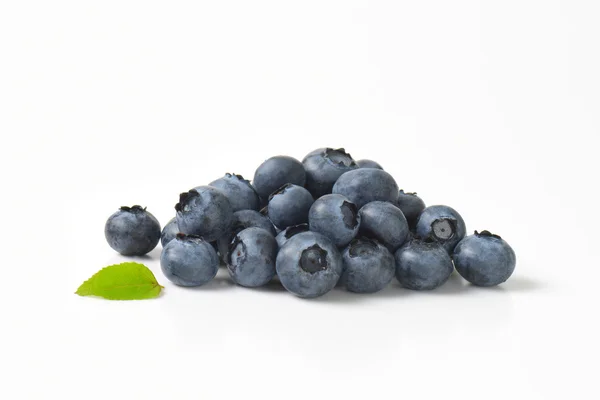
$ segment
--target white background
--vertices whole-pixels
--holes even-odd
[[[1,399],[211,399],[215,398],[308,399],[337,398],[533,399],[598,398],[598,229],[598,136],[600,132],[600,9],[597,1],[146,1],[3,1],[0,6],[0,117],[2,189],[2,238],[0,360],[2,370]],[[223,272],[207,287],[188,290],[176,287],[162,276],[158,261],[160,246],[143,259],[165,287],[163,296],[152,301],[114,302],[73,295],[78,285],[103,266],[125,260],[106,245],[103,233],[105,219],[121,205],[142,204],[164,224],[172,217],[179,193],[233,171],[251,178],[257,165],[270,156],[284,153],[300,159],[309,151],[323,146],[344,147],[356,158],[374,158],[395,176],[401,188],[418,192],[428,204],[447,204],[462,212],[470,231],[488,229],[503,236],[517,252],[518,266],[510,282],[493,289],[474,288],[455,276],[442,288],[432,293],[411,292],[393,284],[379,295],[361,296],[337,290],[317,300],[300,300],[273,285],[257,291],[233,286]]]

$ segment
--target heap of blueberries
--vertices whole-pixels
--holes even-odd
[[[181,194],[175,207],[176,215],[162,230],[156,218],[141,206],[123,207],[109,218],[105,227],[105,236],[111,248],[124,255],[143,255],[155,248],[160,238],[163,248],[160,261],[163,274],[175,284],[183,286],[200,286],[215,278],[220,262],[225,263],[233,282],[246,287],[257,287],[267,284],[276,276],[287,290],[300,297],[311,298],[324,295],[339,283],[354,293],[372,293],[383,289],[395,276],[403,287],[415,290],[431,290],[446,282],[455,268],[462,277],[477,286],[494,286],[506,281],[514,271],[516,260],[514,250],[500,237],[485,230],[466,237],[465,222],[459,213],[451,207],[440,205],[428,206],[415,194],[399,190],[395,180],[376,162],[369,160],[356,161],[343,149],[322,148],[309,153],[301,162],[289,156],[274,156],[257,167],[252,184],[241,176],[229,173],[205,186],[200,186]]]

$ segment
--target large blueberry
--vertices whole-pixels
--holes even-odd
[[[316,200],[310,209],[308,218],[310,230],[320,233],[326,236],[338,247],[344,247],[355,237],[358,232],[360,223],[360,218],[356,205],[343,196],[334,194],[328,194]]]
[[[159,222],[154,216],[139,205],[129,207],[121,207],[119,210],[109,217],[105,225],[105,237],[111,248],[123,255],[130,256],[138,256],[146,254],[155,248],[159,241],[161,236],[161,228]]]
[[[383,170],[383,168],[380,164],[375,161],[367,159],[364,159],[356,161],[357,165],[361,168],[374,168]]]
[[[302,162],[306,171],[306,187],[316,199],[332,192],[332,187],[339,177],[346,172],[359,168],[355,161],[352,158],[344,149],[321,148],[313,151],[304,158]]]
[[[437,288],[447,281],[454,269],[451,258],[442,244],[430,238],[425,240],[414,239],[407,243],[395,252],[396,277],[403,287],[414,290],[428,290]]]
[[[180,195],[180,200],[175,207],[177,212],[176,216],[178,227],[182,233],[201,236],[206,240],[211,242],[216,240],[228,231],[231,223],[233,212],[231,205],[225,194],[219,190],[211,186],[201,186]]]
[[[276,156],[270,158],[261,164],[257,169],[254,176],[253,183],[256,190],[262,199],[267,201],[271,193],[288,183],[304,187],[306,179],[306,174],[303,165],[297,159],[287,156]]]
[[[176,217],[174,217],[164,226],[162,231],[160,241],[161,239],[161,244],[163,248],[172,240],[176,237],[177,233],[179,233],[179,229],[177,225]]]
[[[483,231],[479,233],[475,230],[475,234],[468,236],[461,240],[454,250],[453,258],[457,270],[461,276],[473,284],[479,286],[494,286],[504,282],[511,276],[514,271],[516,264],[516,257],[515,253],[508,243],[499,236],[492,234],[488,231]]]
[[[391,203],[382,201],[373,201],[365,205],[358,211],[361,218],[360,229],[360,234],[366,236],[374,238],[384,244],[391,253],[395,252],[407,239],[409,232],[408,224],[401,210]]]
[[[269,231],[256,227],[251,227],[241,231],[235,236],[230,245],[226,260],[229,273],[234,282],[240,285],[248,287],[258,287],[266,284],[272,279],[276,272],[275,265],[278,247],[277,243],[273,235]]]
[[[334,184],[332,192],[335,194],[340,194],[346,197],[360,208],[366,204],[373,201],[386,201],[396,204],[398,195],[398,187],[392,176],[388,173],[382,170],[373,168],[361,168],[344,173]]]
[[[217,273],[219,263],[217,254],[212,245],[201,238],[193,235],[178,234],[175,239],[168,243],[161,253],[160,263],[163,274],[171,281],[176,284],[182,286],[199,286],[208,282],[214,278]]]
[[[446,250],[451,254],[455,247],[464,237],[466,233],[466,228],[464,220],[458,212],[451,207],[440,205],[428,206],[423,210],[418,219],[416,226],[416,233],[419,237],[424,238],[431,237],[442,243]]]
[[[243,210],[233,213],[231,226],[227,233],[221,236],[217,241],[218,250],[224,262],[228,252],[229,246],[235,235],[247,228],[256,227],[266,230],[274,236],[276,234],[274,226],[267,217],[256,211],[252,210]]]
[[[258,210],[260,207],[260,200],[258,194],[252,186],[249,181],[244,179],[243,176],[234,174],[226,173],[224,177],[218,179],[210,183],[209,186],[212,186],[222,191],[227,197],[234,212],[241,210]]]
[[[308,214],[314,200],[309,191],[300,186],[290,184],[286,184],[270,195],[267,212],[269,218],[275,226],[280,229],[284,229],[289,226],[296,225],[308,222]]]
[[[309,225],[305,223],[303,224],[290,226],[279,232],[276,237],[276,240],[280,248],[291,238],[296,235],[303,232],[309,231]]]
[[[282,285],[290,292],[300,297],[311,298],[323,295],[335,287],[341,275],[343,268],[342,258],[336,246],[326,237],[318,233],[309,231],[294,235],[279,251],[276,261],[276,270]]]
[[[346,286],[347,290],[358,293],[373,293],[382,289],[392,280],[395,270],[394,258],[387,248],[378,241],[364,237],[360,237],[351,241],[342,253],[344,267],[341,282]]]
[[[398,196],[397,204],[400,209],[403,213],[406,219],[411,230],[415,229],[417,221],[421,213],[426,207],[423,201],[416,193],[404,192],[404,190],[400,190]]]

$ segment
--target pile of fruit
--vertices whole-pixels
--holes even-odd
[[[105,236],[111,248],[124,255],[143,255],[155,248],[160,239],[163,247],[160,261],[163,274],[175,284],[183,286],[201,286],[214,278],[221,263],[226,264],[231,279],[237,284],[248,287],[257,287],[267,284],[276,276],[287,290],[301,297],[310,298],[324,295],[339,283],[352,292],[373,293],[383,289],[395,276],[403,287],[415,290],[435,289],[446,282],[455,268],[462,277],[477,286],[494,286],[506,281],[514,271],[516,260],[514,250],[500,237],[485,230],[466,237],[465,222],[458,212],[449,206],[437,205],[427,207],[418,195],[399,190],[395,180],[376,162],[369,160],[356,161],[342,149],[321,148],[309,153],[301,162],[289,156],[274,156],[258,166],[251,184],[240,175],[228,174],[206,186],[200,186],[181,194],[175,207],[176,215],[162,230],[156,218],[141,206],[123,207],[109,218],[105,227]]]

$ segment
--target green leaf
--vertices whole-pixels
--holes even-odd
[[[108,266],[99,271],[81,285],[75,293],[81,296],[88,296],[92,295],[101,297],[112,300],[134,300],[155,298],[159,295],[163,287],[159,285],[153,273],[145,265],[133,262],[128,262],[119,264]]]

